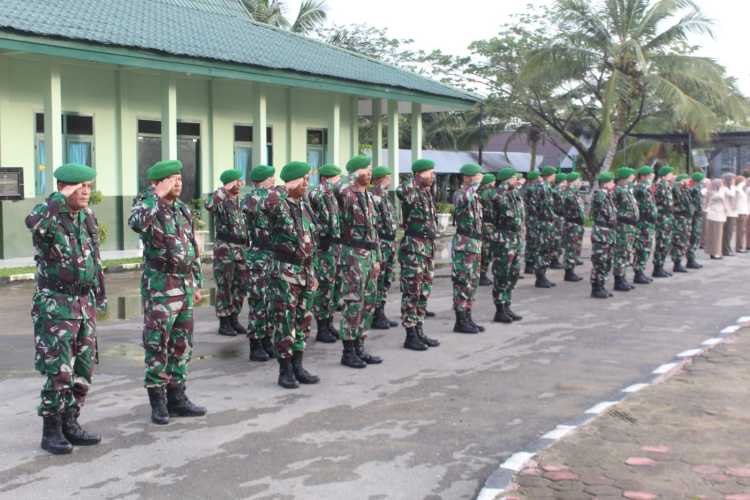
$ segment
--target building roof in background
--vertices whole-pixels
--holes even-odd
[[[554,135],[545,137],[537,146],[537,155],[544,157],[544,164],[556,166],[572,167],[571,159],[559,148],[567,149],[572,157],[578,154],[566,141],[558,136]],[[509,139],[507,150],[509,152],[530,154],[531,148],[523,135],[518,135],[513,138],[513,132],[500,132],[491,136],[488,141],[485,147],[486,151],[497,152],[503,152]],[[555,146],[556,142],[560,147]]]
[[[163,54],[326,77],[363,84],[385,86],[472,103],[480,99],[476,96],[393,66],[295,34],[251,21],[239,0],[0,0],[0,33],[23,34],[122,48],[142,50]]]
[[[461,166],[470,163],[478,163],[478,151],[472,151],[422,150],[422,158],[433,160],[436,164],[435,171],[439,174],[459,174]],[[485,171],[496,171],[509,166],[520,172],[528,172],[530,164],[530,155],[526,153],[508,153],[508,159],[504,153],[490,152],[483,152],[483,166]],[[412,158],[410,149],[400,149],[399,154],[399,170],[401,174],[411,173]],[[390,166],[388,160],[388,150],[382,150],[381,155],[382,160],[381,165]],[[537,156],[537,167],[543,164],[543,157]]]

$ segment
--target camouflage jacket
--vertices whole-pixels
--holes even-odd
[[[246,196],[242,204],[242,209],[245,215],[249,235],[251,244],[250,251],[250,255],[260,252],[271,252],[271,247],[270,224],[267,215],[264,210],[265,201],[268,197],[271,191],[268,189],[255,187]]]
[[[338,197],[338,202],[341,213],[341,234],[342,244],[354,248],[356,253],[362,255],[367,255],[369,251],[374,251],[380,260],[379,238],[376,223],[377,214],[373,197],[369,191],[359,192],[354,189],[354,185],[350,184],[340,190]]]
[[[317,289],[317,283],[314,275],[312,258],[314,249],[316,245],[314,232],[315,227],[310,209],[303,200],[295,200],[289,197],[284,187],[275,187],[267,196],[261,207],[268,219],[271,243],[278,272],[278,278],[293,284],[304,286],[310,289]]]
[[[337,191],[331,181],[324,181],[319,185],[313,189],[309,196],[310,204],[317,219],[321,250],[326,251],[341,238],[341,216],[337,199]]]
[[[553,202],[553,209],[555,213],[558,217],[564,217],[563,208],[563,201],[566,195],[567,191],[567,187],[563,187],[555,185],[551,187],[551,190]]]
[[[584,201],[579,191],[574,188],[569,188],[566,192],[563,201],[563,216],[566,222],[579,225],[584,225],[585,211]]]
[[[224,187],[221,187],[208,197],[205,203],[205,208],[212,215],[217,240],[244,246],[248,245],[248,231],[246,218],[243,215],[239,195],[234,197],[229,194]]]
[[[554,197],[552,189],[548,183],[544,182],[536,183],[529,191],[529,194],[527,207],[529,211],[529,216],[533,215],[534,219],[541,221],[545,221],[549,222],[555,220],[557,216],[555,205]]]
[[[456,226],[456,233],[453,239],[453,250],[473,253],[481,253],[482,247],[483,212],[477,185],[471,185],[469,186],[460,188],[456,193],[454,199],[455,206],[454,215]]]
[[[101,309],[106,305],[106,297],[98,237],[98,224],[93,211],[87,208],[79,211],[76,215],[70,213],[65,196],[58,192],[50,194],[45,202],[35,206],[25,220],[27,226],[32,233],[32,238],[35,249],[36,273],[37,285],[35,295],[40,297],[46,314],[63,319],[82,319],[83,309],[94,304]],[[83,296],[88,297],[88,304],[82,303],[79,299]]]
[[[673,210],[674,206],[672,187],[666,180],[661,180],[656,183],[654,196],[656,205],[658,209],[658,215],[663,216],[671,214]]]
[[[639,220],[639,213],[638,202],[635,197],[630,186],[626,186],[618,185],[615,189],[614,196],[614,200],[617,211],[617,219],[620,224],[632,225],[636,225]]]
[[[389,196],[388,190],[381,186],[375,186],[371,191],[375,205],[376,215],[376,226],[380,240],[393,241],[396,235],[396,225],[394,209]]]
[[[434,240],[437,234],[437,216],[435,202],[431,190],[419,187],[416,178],[406,184],[398,186],[397,192],[402,208],[402,226],[405,232],[400,247],[403,252],[432,257],[434,253]]]
[[[518,202],[518,198],[513,194],[514,190],[510,188],[507,184],[501,183],[495,190],[495,194],[492,199],[493,203],[493,213],[495,217],[496,237],[493,241],[501,243],[506,243],[510,241],[515,234],[521,232],[523,219],[522,207]]]
[[[685,217],[692,217],[694,209],[689,188],[683,188],[678,183],[674,183],[672,192],[673,196],[673,212],[676,216]]]
[[[151,186],[134,200],[129,219],[129,227],[139,235],[143,244],[144,268],[143,287],[153,296],[177,296],[182,295],[202,286],[202,274],[200,260],[194,232],[192,217],[189,209],[179,198],[172,203],[158,197]]]
[[[610,228],[615,228],[617,224],[617,209],[615,205],[613,195],[605,190],[599,189],[594,192],[592,200],[591,214],[594,226]]]
[[[650,183],[638,182],[635,186],[633,192],[638,204],[639,212],[639,222],[644,223],[653,224],[656,222],[658,213],[655,199]]]
[[[520,209],[521,219],[522,226],[525,226],[527,217],[527,212],[524,194],[519,188],[515,188],[511,190],[511,194],[514,198],[517,204]]]
[[[690,198],[693,209],[693,215],[696,216],[701,217],[703,208],[703,196],[701,192],[701,188],[700,184],[689,187]]]
[[[482,208],[482,237],[487,240],[491,238],[495,234],[494,220],[494,216],[492,212],[492,203],[491,199],[493,195],[495,188],[489,185],[480,186],[479,192],[479,197]]]

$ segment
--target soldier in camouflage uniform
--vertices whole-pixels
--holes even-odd
[[[453,331],[459,333],[476,334],[485,329],[474,323],[471,315],[475,292],[479,284],[479,273],[481,264],[482,250],[483,211],[480,199],[479,187],[483,177],[480,166],[475,164],[467,164],[462,166],[460,172],[463,177],[462,187],[457,191],[454,197],[456,233],[453,237],[451,252],[451,271],[453,290],[453,303],[456,319]]]
[[[324,165],[319,169],[320,183],[310,194],[310,204],[317,218],[319,229],[319,247],[314,258],[314,267],[318,283],[318,289],[315,301],[315,313],[317,324],[317,333],[316,340],[326,343],[336,343],[339,333],[332,324],[336,303],[335,293],[336,281],[340,268],[339,262],[341,258],[341,225],[339,209],[334,187],[341,177],[341,170],[337,165]]]
[[[674,178],[673,169],[668,166],[662,166],[658,172],[659,178],[657,182],[654,195],[658,213],[653,261],[654,268],[652,276],[656,278],[663,278],[670,277],[672,274],[664,270],[664,264],[667,257],[670,253],[672,243],[673,221],[673,198],[672,185]]]
[[[700,246],[703,223],[704,223],[702,210],[703,200],[701,191],[703,182],[705,175],[701,172],[696,172],[692,175],[690,184],[689,191],[692,208],[692,215],[690,223],[690,232],[689,245],[687,253],[687,269],[701,269],[703,266],[696,261],[696,253]]]
[[[376,211],[372,194],[367,191],[372,177],[371,159],[364,155],[356,155],[347,164],[347,170],[350,175],[350,183],[339,192],[338,199],[341,215],[342,252],[341,258],[343,279],[342,296],[344,307],[340,329],[340,335],[343,344],[342,365],[354,368],[364,368],[368,364],[380,364],[382,359],[367,352],[364,346],[367,336],[366,331],[371,323],[375,308],[379,301],[377,286],[381,258],[380,245],[376,224]]]
[[[616,242],[613,261],[613,271],[615,282],[614,290],[619,291],[630,291],[635,287],[626,280],[626,267],[632,264],[635,241],[637,237],[637,224],[639,220],[638,202],[635,197],[632,190],[632,183],[635,178],[635,171],[628,167],[621,167],[616,174],[617,184],[614,194],[614,198],[618,221],[616,231]]]
[[[654,176],[652,166],[642,166],[638,171],[638,181],[632,191],[638,204],[639,220],[637,226],[637,234],[634,247],[634,257],[633,261],[634,275],[634,284],[650,284],[653,280],[645,275],[645,269],[650,256],[654,238],[654,225],[657,219],[657,209],[653,191],[652,181]]]
[[[545,166],[542,170],[541,175],[542,181],[535,185],[529,195],[528,206],[530,217],[532,213],[535,223],[529,226],[529,231],[534,231],[533,241],[535,246],[534,255],[534,268],[536,276],[535,288],[550,288],[556,285],[546,278],[546,273],[553,252],[554,236],[556,229],[557,214],[551,184],[555,181],[556,169],[550,166]]]
[[[437,218],[435,202],[431,189],[434,179],[434,162],[427,159],[419,159],[412,164],[413,180],[398,187],[397,193],[402,209],[402,225],[404,232],[399,249],[399,262],[401,266],[401,282],[402,302],[401,307],[402,323],[406,330],[405,348],[421,351],[438,346],[440,342],[425,335],[423,329],[427,303],[431,292],[434,268],[434,241],[437,229]]]
[[[53,454],[71,454],[72,445],[97,445],[101,438],[82,429],[77,421],[93,378],[94,365],[98,360],[96,333],[96,308],[104,309],[106,300],[99,246],[98,224],[93,212],[88,206],[95,170],[84,165],[68,164],[55,169],[58,191],[50,195],[46,201],[35,206],[24,221],[32,234],[37,268],[31,315],[34,324],[35,368],[47,378],[42,389],[38,413],[43,419],[42,448]]]
[[[395,240],[396,234],[396,225],[394,209],[391,202],[388,191],[391,181],[392,169],[380,166],[373,169],[372,177],[374,186],[371,191],[375,205],[376,217],[376,226],[380,242],[381,260],[377,286],[378,299],[374,315],[372,329],[387,329],[398,326],[398,323],[387,318],[385,314],[385,307],[387,296],[394,276],[397,245]]]
[[[690,243],[691,229],[691,223],[693,215],[693,204],[689,190],[689,175],[682,174],[676,178],[673,188],[673,226],[671,256],[673,263],[673,272],[688,273],[681,261],[686,257]]]
[[[270,297],[268,291],[270,287],[269,271],[273,266],[274,257],[271,245],[270,224],[263,208],[266,200],[274,186],[275,167],[264,165],[257,165],[249,172],[253,187],[243,201],[242,207],[246,220],[251,245],[246,249],[246,259],[248,270],[248,336],[250,347],[249,361],[265,362],[276,356],[273,344],[274,332],[274,323],[270,317]]]
[[[607,278],[612,266],[614,248],[616,240],[617,210],[614,201],[613,191],[614,187],[614,175],[610,172],[603,172],[598,177],[599,188],[593,193],[591,212],[593,224],[591,235],[592,251],[592,263],[591,282],[592,288],[591,297],[605,299],[612,296],[605,287]]]
[[[238,316],[242,309],[245,295],[247,291],[248,271],[246,260],[246,249],[249,243],[246,220],[241,210],[239,193],[243,184],[240,171],[235,168],[223,172],[220,177],[222,186],[208,197],[205,203],[205,208],[213,218],[216,235],[213,253],[213,268],[216,285],[215,309],[220,322],[218,334],[227,336],[246,335],[248,331],[238,322]]]
[[[488,286],[492,284],[487,275],[488,270],[491,262],[490,249],[490,240],[495,231],[493,223],[494,218],[491,212],[491,203],[489,200],[495,188],[495,176],[491,173],[486,173],[482,178],[479,190],[479,196],[482,209],[482,245],[479,286]]]
[[[532,205],[532,199],[534,195],[534,191],[538,188],[539,182],[539,172],[535,171],[531,171],[527,176],[527,182],[522,191],[524,202],[526,216],[525,249],[524,260],[525,258],[525,265],[524,274],[534,274],[534,269],[538,245],[537,243],[538,224]]]
[[[583,199],[579,191],[580,183],[580,174],[573,172],[567,175],[568,187],[562,201],[562,210],[564,219],[563,234],[564,258],[565,275],[564,280],[570,282],[575,282],[580,281],[583,279],[575,273],[575,268],[582,244],[584,229],[585,208]]]
[[[523,218],[522,198],[517,189],[519,182],[514,176],[515,171],[511,168],[503,168],[497,174],[497,186],[492,201],[492,212],[495,218],[495,226],[497,230],[497,237],[492,241],[493,277],[493,298],[496,309],[494,321],[505,323],[521,320],[522,317],[514,313],[510,308],[512,301],[512,292],[517,283],[520,272],[521,233]]]
[[[261,208],[268,218],[271,244],[274,254],[270,287],[272,320],[275,324],[274,341],[280,368],[278,384],[286,389],[298,388],[300,384],[314,384],[319,382],[319,377],[311,374],[303,366],[305,343],[311,330],[313,301],[317,288],[317,281],[313,268],[313,252],[316,244],[312,214],[304,199],[308,185],[310,166],[302,162],[291,162],[282,169],[281,178],[285,183],[268,194]]]
[[[556,173],[554,180],[554,184],[551,188],[555,212],[553,239],[550,260],[550,269],[564,269],[564,265],[559,261],[563,254],[563,233],[564,225],[563,202],[567,189],[567,174],[561,173]]]
[[[170,416],[203,416],[207,409],[193,404],[185,394],[188,366],[192,356],[193,334],[193,305],[201,300],[202,273],[199,254],[195,238],[191,212],[179,198],[182,190],[182,164],[174,159],[155,163],[146,173],[151,186],[135,199],[129,219],[130,228],[139,234],[143,245],[144,266],[142,280],[142,295],[144,306],[143,346],[145,351],[145,382],[152,409],[151,421],[160,425],[168,424]]]

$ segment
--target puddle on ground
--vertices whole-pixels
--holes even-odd
[[[105,310],[97,313],[97,321],[118,320],[125,320],[140,317],[143,313],[141,295],[135,295],[119,296],[108,299],[108,304]],[[216,288],[209,288],[207,295],[203,289],[203,297],[200,303],[197,304],[193,307],[211,307],[215,305],[216,295]]]

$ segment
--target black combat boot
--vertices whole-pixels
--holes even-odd
[[[667,278],[671,275],[667,273],[664,270],[662,265],[654,265],[654,269],[652,275],[652,277],[657,278]]]
[[[270,357],[264,348],[260,340],[251,338],[249,341],[250,349],[249,360],[252,361],[263,362],[267,362],[270,358]]]
[[[278,385],[279,385],[287,389],[295,389],[299,387],[299,385],[294,375],[292,364],[292,360],[289,358],[284,358],[278,357],[279,369]]]
[[[560,262],[558,258],[556,257],[552,259],[552,260],[549,267],[552,269],[556,270],[563,269],[564,267]]]
[[[391,325],[385,315],[383,305],[378,305],[375,310],[371,327],[373,329],[385,330],[389,329]]]
[[[335,343],[337,340],[337,336],[332,332],[331,323],[331,319],[317,319],[317,331],[316,340],[320,342],[327,343]]]
[[[592,298],[603,299],[607,299],[610,295],[604,287],[600,285],[592,284],[592,288],[591,295]]]
[[[676,261],[675,260],[673,267],[673,272],[678,273],[686,273],[688,272],[683,265],[681,259]]]
[[[364,340],[360,338],[354,343],[356,353],[359,358],[367,364],[379,364],[383,361],[381,357],[377,356],[371,354],[365,350],[365,344]]]
[[[546,277],[546,268],[541,268],[536,271],[536,277],[535,288],[551,288],[557,285],[549,281]]]
[[[689,257],[688,259],[687,266],[685,266],[689,269],[699,269],[703,268],[703,265],[699,264],[695,259],[694,257]]]
[[[247,331],[241,324],[238,319],[238,314],[234,313],[236,314],[231,315],[230,318],[231,325],[237,334],[242,335],[247,335]]]
[[[167,402],[165,388],[163,387],[149,387],[147,390],[152,411],[151,418],[152,422],[159,425],[165,425],[169,423],[169,414],[167,408]]]
[[[511,317],[513,321],[519,321],[523,319],[523,317],[514,313],[510,308],[510,303],[506,303],[505,306],[505,310],[507,314],[507,315]]]
[[[335,327],[333,323],[333,317],[331,317],[327,322],[327,329],[329,330],[336,340],[337,342],[340,337],[339,332]]]
[[[513,318],[509,315],[507,310],[504,304],[496,304],[496,312],[493,321],[503,323],[513,323]]]
[[[533,274],[535,273],[532,265],[528,263],[526,263],[524,271],[524,274]]]
[[[404,344],[404,348],[417,351],[424,351],[428,349],[428,346],[421,341],[417,334],[416,327],[406,327],[406,335]]]
[[[629,292],[630,291],[630,287],[628,287],[625,281],[624,276],[616,276],[614,277],[615,283],[614,290],[617,291]]]
[[[634,278],[634,283],[637,284],[649,284],[653,281],[647,277],[642,271],[635,271]]]
[[[360,358],[357,354],[353,340],[343,340],[343,352],[341,360],[341,364],[349,367],[358,369],[365,368],[368,364]]]
[[[270,358],[275,358],[276,356],[274,347],[271,338],[267,336],[268,337],[264,337],[261,341],[261,344],[264,350]]]
[[[467,314],[467,319],[469,322],[471,324],[479,330],[479,332],[484,332],[485,328],[474,321],[472,317],[472,311],[468,309]]]
[[[88,432],[82,428],[78,422],[80,412],[80,408],[68,408],[64,413],[62,419],[62,431],[64,436],[72,445],[79,446],[90,446],[99,444],[102,440],[100,435]]]
[[[427,310],[425,312],[425,317],[427,317],[431,318],[436,316],[434,312]]]
[[[56,414],[43,417],[43,433],[40,447],[54,455],[70,454],[73,449],[73,445],[64,437],[62,430],[62,418],[60,414]]]
[[[189,400],[185,392],[185,385],[183,382],[172,387],[167,386],[167,407],[170,417],[174,416],[179,417],[195,417],[204,416],[207,412],[206,408],[196,405]]]
[[[233,337],[237,335],[237,331],[234,328],[231,322],[231,318],[227,316],[228,317],[219,317],[220,325],[218,330],[218,334],[224,336],[229,336]]]
[[[304,351],[294,351],[292,359],[292,367],[294,375],[298,382],[302,384],[316,384],[320,381],[319,377],[310,373],[304,368],[303,363]]]
[[[440,345],[440,342],[436,339],[431,338],[425,335],[423,328],[423,323],[418,323],[416,327],[417,336],[421,341],[423,343],[429,347],[436,347]]]
[[[488,286],[492,284],[492,282],[487,276],[486,272],[482,272],[480,275],[479,284],[481,286]]]
[[[456,319],[453,331],[457,333],[475,334],[480,333],[478,329],[468,321],[466,313],[463,311],[456,310],[455,315]]]
[[[565,272],[564,281],[569,282],[577,282],[582,280],[584,278],[582,278],[576,274],[574,269],[566,269]]]

